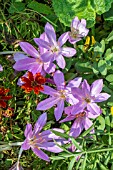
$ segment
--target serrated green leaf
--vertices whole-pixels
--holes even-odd
[[[66,26],[70,26],[72,19],[76,16],[80,17],[79,18],[79,19],[83,18],[87,20],[87,25],[88,27],[92,27],[95,23],[96,13],[99,14],[101,14],[109,10],[113,1],[113,0],[91,0],[93,1],[89,0],[86,1],[82,0],[52,0],[53,4],[53,6],[54,10],[60,21],[61,22]]]
[[[50,7],[42,3],[40,3],[32,1],[32,2],[28,4],[28,7],[34,10],[35,11],[36,11],[43,14],[52,14],[53,13]]]

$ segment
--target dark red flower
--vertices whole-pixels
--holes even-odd
[[[5,87],[1,87],[0,90],[0,107],[2,108],[6,108],[7,104],[6,105],[6,101],[11,99],[13,97],[11,96],[7,96],[7,93],[11,90],[7,89],[3,88]]]
[[[43,85],[46,81],[46,79],[39,73],[34,74],[36,75],[31,74],[33,73],[28,71],[27,73],[27,77],[21,77],[22,82],[24,82],[24,84],[22,84],[21,88],[25,90],[26,93],[29,93],[33,90],[35,94],[39,94],[40,91],[43,90]]]

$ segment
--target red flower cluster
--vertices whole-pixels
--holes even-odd
[[[43,90],[43,86],[42,86],[46,81],[46,79],[39,73],[34,74],[36,75],[31,74],[33,73],[28,71],[27,73],[27,77],[21,77],[22,82],[24,82],[24,84],[22,84],[21,88],[25,90],[26,93],[29,93],[33,90],[35,94],[39,94],[40,91]]]
[[[0,108],[6,108],[7,104],[6,105],[6,101],[12,98],[12,96],[7,96],[7,93],[11,90],[7,89],[3,88],[5,87],[1,87],[0,90]]]

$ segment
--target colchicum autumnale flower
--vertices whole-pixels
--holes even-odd
[[[49,98],[44,100],[45,101],[42,101],[38,104],[36,109],[39,110],[46,110],[52,107],[56,104],[57,106],[55,109],[54,114],[57,121],[61,118],[64,108],[64,102],[66,101],[71,104],[73,105],[74,104],[78,103],[78,100],[75,98],[74,97],[71,92],[71,88],[74,87],[79,87],[79,86],[81,82],[82,78],[75,78],[75,79],[70,81],[67,86],[65,85],[64,74],[60,71],[56,71],[54,74],[53,78],[57,88],[56,90],[48,86],[44,85],[44,90],[41,92],[43,93],[51,96]]]
[[[46,41],[42,39],[38,38],[34,38],[35,43],[42,47],[48,50],[43,54],[42,53],[42,57],[43,61],[48,62],[53,62],[55,59],[57,63],[60,68],[64,69],[66,64],[63,56],[67,57],[71,57],[75,55],[76,54],[76,50],[74,48],[68,47],[62,47],[65,42],[66,42],[69,37],[68,32],[67,32],[63,34],[59,37],[58,42],[56,39],[56,34],[54,29],[52,25],[48,23],[45,26],[45,32],[47,36],[48,40],[49,41]]]
[[[72,21],[71,26],[71,32],[69,32],[69,42],[72,44],[74,44],[79,41],[84,37],[87,36],[87,35],[89,31],[86,27],[86,20],[85,19],[81,19],[81,23],[78,18],[79,17],[75,17]]]
[[[39,92],[43,90],[43,85],[46,81],[46,80],[40,73],[36,73],[34,76],[33,73],[28,71],[25,78],[23,75],[21,78],[22,83],[21,88],[25,90],[26,93],[29,93],[33,90],[35,94],[39,94]]]
[[[84,110],[84,111],[74,115],[72,114],[71,113],[71,112],[73,108],[73,106],[70,106],[65,108],[65,112],[67,115],[67,117],[59,122],[61,123],[69,121],[74,120],[74,122],[70,130],[70,131],[69,135],[74,137],[74,138],[78,137],[81,133],[83,129],[87,130],[88,129],[93,125],[92,121],[89,119],[91,118],[93,119],[98,117],[102,112],[96,113],[98,114],[94,114],[90,112],[89,112],[86,110]]]
[[[103,80],[101,79],[94,81],[91,86],[87,83],[87,80],[84,80],[81,86],[81,88],[75,88],[77,87],[72,88],[72,93],[75,98],[79,100],[79,102],[73,106],[71,113],[71,114],[75,115],[79,113],[82,113],[87,107],[87,111],[91,112],[91,113],[96,115],[97,114],[101,113],[101,109],[100,108],[96,103],[98,102],[102,102],[107,100],[110,96],[109,94],[105,93],[99,93],[102,91],[103,85]]]
[[[30,43],[26,42],[19,42],[20,46],[25,53],[31,56],[32,57],[28,57],[28,56],[21,53],[16,53],[14,56],[14,58],[16,62],[13,67],[15,70],[20,71],[27,70],[33,73],[33,74],[37,74],[35,73],[39,72],[43,75],[47,73],[45,72],[49,73],[54,72],[56,67],[55,64],[48,62],[44,62],[42,59],[42,54],[45,53],[46,49],[39,47],[40,54]],[[41,33],[40,39],[46,40],[47,38],[44,32],[42,35]]]
[[[40,158],[46,161],[50,161],[48,155],[46,154],[42,151],[43,149],[51,152],[58,153],[62,151],[62,149],[56,145],[54,141],[52,140],[54,140],[60,145],[64,144],[65,139],[61,138],[58,136],[57,136],[50,131],[51,130],[46,130],[41,132],[41,131],[43,127],[46,123],[47,119],[47,114],[45,113],[43,113],[38,119],[36,123],[35,122],[34,130],[32,130],[32,126],[31,124],[27,124],[26,127],[24,134],[26,138],[21,147],[22,147],[23,150],[27,150],[31,148],[34,153]],[[58,131],[62,133],[64,132],[64,131],[60,129],[56,129],[56,131]]]
[[[7,93],[11,90],[7,89],[3,88],[5,87],[0,87],[0,108],[6,108],[7,104],[6,105],[6,101],[11,99],[12,97],[10,94],[8,97]]]

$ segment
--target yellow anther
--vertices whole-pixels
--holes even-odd
[[[111,114],[113,117],[113,105],[110,109],[111,110]]]

